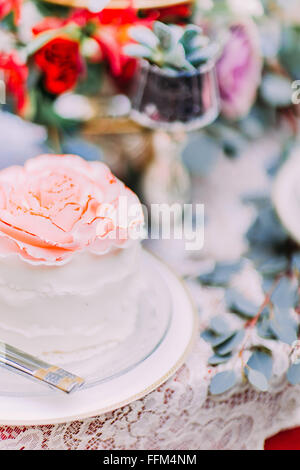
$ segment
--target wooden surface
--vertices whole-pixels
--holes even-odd
[[[111,118],[109,117],[96,117],[87,123],[83,128],[83,134],[87,136],[101,135],[126,134],[146,132],[148,131],[144,128],[133,122],[133,121],[126,117]]]
[[[141,9],[158,8],[169,7],[174,5],[191,3],[194,0],[132,0],[132,2],[129,0],[111,0],[106,8],[117,9],[127,8],[131,5],[137,9]],[[84,8],[88,6],[88,0],[42,0],[47,2],[65,6]]]

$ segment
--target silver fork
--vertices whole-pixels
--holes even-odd
[[[0,342],[0,364],[4,365],[11,370],[32,378],[43,382],[66,393],[70,393],[80,388],[84,383],[83,379],[58,367],[47,363],[12,346],[2,342]]]

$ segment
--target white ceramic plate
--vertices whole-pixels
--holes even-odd
[[[272,193],[273,202],[278,215],[283,225],[294,240],[300,244],[300,155],[299,151],[294,152],[288,160],[281,168],[275,180]]]
[[[99,383],[93,382],[92,386],[71,395],[66,395],[60,392],[54,392],[46,387],[47,393],[34,395],[12,394],[8,393],[0,395],[0,424],[7,425],[29,425],[62,423],[99,415],[126,405],[146,395],[171,377],[184,362],[192,346],[197,333],[197,315],[184,285],[168,267],[149,253],[144,252],[144,266],[148,273],[160,281],[162,290],[161,307],[165,308],[166,289],[171,299],[171,309],[168,326],[160,340],[152,351],[145,357],[136,361],[131,368],[127,368]],[[157,302],[161,302],[158,297]]]

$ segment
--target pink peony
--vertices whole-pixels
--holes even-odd
[[[229,38],[225,46],[222,56],[217,64],[217,74],[220,90],[221,106],[221,110],[224,116],[230,119],[237,119],[246,115],[251,108],[256,98],[257,89],[261,82],[262,62],[262,57],[259,44],[259,38],[257,28],[255,24],[252,20],[245,20],[231,25]]]
[[[128,240],[128,226],[118,224],[118,217],[112,217],[112,209],[118,211],[122,195],[124,197],[129,211],[131,206],[141,207],[137,197],[120,181],[113,175],[105,164],[98,162],[89,163],[77,156],[68,155],[62,156],[44,155],[27,161],[24,167],[12,166],[0,172],[0,255],[17,254],[29,261],[50,264],[66,261],[74,252],[86,249],[96,253],[105,253],[113,247],[121,247]],[[141,213],[132,218],[134,223],[142,223]]]

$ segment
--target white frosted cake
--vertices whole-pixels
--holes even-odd
[[[138,233],[143,223],[142,209],[137,197],[116,178],[112,174],[106,165],[98,162],[87,162],[76,156],[67,155],[63,156],[44,155],[28,161],[24,167],[14,166],[0,172],[0,340],[36,355],[42,355],[91,350],[96,347],[106,346],[124,341],[134,331],[138,310],[138,301],[141,291],[141,285],[139,272],[141,249]]]

